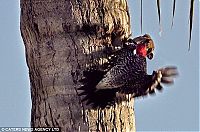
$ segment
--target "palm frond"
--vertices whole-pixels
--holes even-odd
[[[172,18],[171,29],[173,27],[173,23],[175,14],[176,2],[176,0],[173,0],[173,9]]]
[[[143,18],[142,20],[143,12],[142,13],[143,7],[143,5],[142,7],[143,3],[142,0],[141,1],[140,5],[141,3],[141,17],[140,15],[141,19],[141,24],[140,22],[141,26],[141,35],[142,33],[142,28],[143,20],[142,22]]]
[[[192,31],[193,23],[194,7],[194,0],[191,0],[190,3],[190,9],[189,22],[190,27],[189,28],[189,46],[188,50],[190,50],[191,44]]]
[[[157,8],[158,14],[159,24],[160,26],[161,18],[160,5],[160,0],[157,0]]]
[[[159,25],[159,35],[161,36],[162,31],[161,22],[161,17],[160,4],[160,0],[157,0],[157,9],[158,13]]]

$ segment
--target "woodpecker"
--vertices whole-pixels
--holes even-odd
[[[156,70],[150,75],[147,74],[147,66],[146,57],[150,59],[153,59],[154,43],[152,39],[151,39],[150,35],[146,34],[145,35],[132,39],[127,40],[124,47],[112,55],[115,56],[111,58],[112,66],[105,74],[101,80],[100,80],[96,86],[96,90],[98,91],[100,90],[113,89],[119,93],[130,94],[134,97],[144,96],[145,95],[155,93],[155,89],[160,90],[162,89],[162,83],[165,84],[173,84],[174,80],[174,76],[178,75],[177,68],[174,66],[170,66],[162,68]]]

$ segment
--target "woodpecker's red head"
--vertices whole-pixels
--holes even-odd
[[[140,41],[138,41],[136,48],[136,54],[140,55],[144,57],[149,57],[147,58],[151,59],[153,58],[154,44],[153,40],[151,38],[148,34],[145,34],[145,35],[141,37]]]
[[[145,44],[141,44],[137,46],[136,50],[136,54],[140,55],[144,57],[148,56],[147,55],[147,49],[146,51],[147,48]]]

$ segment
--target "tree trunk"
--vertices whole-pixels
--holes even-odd
[[[29,68],[29,73],[31,85],[32,111],[31,109],[31,127],[61,127],[61,130],[66,132],[75,131],[135,131],[135,127],[133,103],[133,99],[119,103],[115,103],[115,105],[108,108],[101,108],[95,109],[87,107],[87,104],[83,103],[78,89],[80,86],[79,80],[83,78],[83,72],[87,67],[96,63],[101,64],[104,60],[101,55],[104,54],[103,49],[108,45],[112,45],[113,40],[112,33],[122,29],[124,30],[122,37],[128,37],[130,34],[130,23],[128,9],[126,0],[42,0],[21,0],[21,19],[20,24],[22,36],[25,46],[27,64]],[[101,54],[91,54],[96,52]]]

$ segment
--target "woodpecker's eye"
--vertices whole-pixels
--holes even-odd
[[[152,52],[152,48],[150,48],[147,50],[147,54],[150,54]]]

